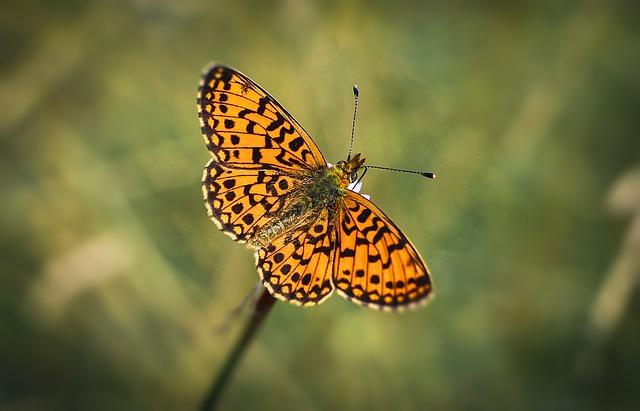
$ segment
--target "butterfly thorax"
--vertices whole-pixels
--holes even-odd
[[[339,162],[336,166],[330,167],[324,166],[310,172],[304,180],[305,182],[283,199],[284,205],[270,220],[270,221],[258,230],[250,241],[251,246],[266,247],[276,239],[296,230],[310,226],[314,223],[323,210],[329,210],[330,217],[334,219],[337,209],[337,205],[345,195],[349,184],[353,182],[357,171],[364,161],[359,154],[351,159]]]

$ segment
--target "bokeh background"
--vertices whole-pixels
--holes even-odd
[[[234,375],[219,405],[223,409],[387,410],[552,409],[638,409],[640,402],[640,301],[637,290],[640,260],[640,6],[630,1],[431,2],[299,1],[257,2],[205,1],[9,1],[2,2],[0,20],[0,252],[0,410],[189,410],[197,407],[247,318],[246,310],[221,331],[219,326],[257,283],[252,254],[220,233],[207,218],[200,192],[201,169],[208,158],[196,118],[195,97],[201,69],[211,60],[224,61],[249,75],[273,94],[306,127],[331,162],[345,157],[352,113],[352,84],[361,86],[361,102],[355,147],[374,164],[432,170],[440,177],[433,182],[412,176],[370,171],[363,188],[408,234],[432,268],[437,296],[426,308],[400,315],[369,311],[334,296],[319,307],[304,309],[278,302]]]

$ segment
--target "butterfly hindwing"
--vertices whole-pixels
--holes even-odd
[[[426,299],[432,290],[430,276],[427,268],[416,250],[406,237],[384,213],[370,201],[359,194],[349,191],[343,201],[343,205],[337,226],[337,243],[334,267],[334,284],[339,294],[355,302],[375,308],[384,309],[402,309],[416,304]]]
[[[325,208],[314,222],[281,237],[267,247],[258,249],[256,253],[256,263],[261,279],[271,294],[282,300],[301,305],[315,305],[320,303],[330,296],[333,290],[332,276],[335,239],[335,231],[328,212]]]
[[[218,161],[238,168],[275,169],[289,171],[314,168],[327,164],[321,152],[309,136],[290,114],[267,92],[243,74],[225,66],[214,65],[204,72],[198,93],[197,106],[203,135],[210,151]]]
[[[211,218],[220,229],[237,241],[244,242],[250,239],[257,230],[270,220],[272,215],[281,209],[287,194],[300,184],[299,179],[275,170],[242,169],[232,168],[213,159],[205,167],[203,175],[203,192],[208,212]]]

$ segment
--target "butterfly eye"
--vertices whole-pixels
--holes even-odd
[[[346,161],[339,161],[336,163],[336,167],[340,169],[344,169],[346,163],[344,162]]]

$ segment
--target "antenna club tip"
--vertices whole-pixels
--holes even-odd
[[[422,176],[432,179],[436,179],[436,174],[429,172],[424,172],[420,174],[424,175]]]
[[[360,96],[359,95],[359,89],[357,85],[354,85],[353,88],[353,92],[356,97]]]

